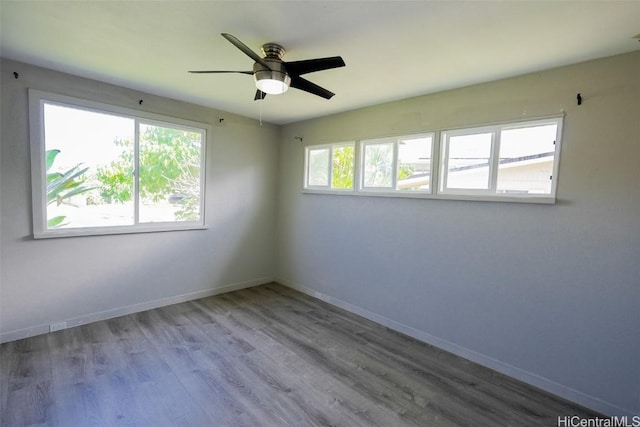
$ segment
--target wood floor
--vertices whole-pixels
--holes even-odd
[[[574,415],[592,418],[595,414],[531,387],[278,284],[269,284],[3,344],[0,349],[1,426],[5,427],[42,425],[68,427],[85,426],[394,426],[557,426],[557,416]]]

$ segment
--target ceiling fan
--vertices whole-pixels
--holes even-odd
[[[264,99],[267,94],[282,94],[292,87],[328,99],[334,96],[334,93],[311,82],[301,77],[303,74],[346,66],[343,59],[339,56],[288,62],[281,60],[286,50],[277,43],[267,43],[262,46],[263,57],[261,57],[238,39],[231,34],[223,33],[221,35],[245,54],[255,61],[252,71],[212,71],[208,70],[196,71],[189,71],[189,73],[237,73],[253,75],[257,89],[254,100]]]

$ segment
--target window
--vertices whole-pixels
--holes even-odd
[[[557,174],[561,129],[562,122],[560,118],[504,125],[500,125],[469,129],[455,130],[443,132],[441,138],[441,170],[439,188],[439,193],[444,195],[508,197],[517,198],[555,197],[555,178]]]
[[[375,191],[386,192],[390,191],[411,192],[430,192],[431,172],[431,163],[433,144],[433,134],[426,134],[361,141],[361,158],[362,172],[360,189],[366,191]]]
[[[204,164],[208,125],[201,124],[32,90],[30,91],[34,228],[35,237],[54,237],[202,228],[204,224]]]
[[[447,173],[445,176],[447,189],[485,190],[489,188],[489,163],[493,141],[493,135],[490,133],[478,133],[467,135],[455,135],[449,136],[447,148]]]
[[[342,143],[336,144],[306,147],[305,188],[333,190],[340,191],[353,190],[354,186],[354,169],[355,147],[355,143]]]
[[[362,187],[373,189],[388,189],[393,188],[394,175],[393,171],[394,167],[394,149],[395,147],[393,143],[365,142],[363,145],[363,169]]]
[[[555,199],[562,128],[562,117],[553,117],[522,122],[356,141],[355,143],[330,144],[307,146],[305,150],[305,171],[304,192],[325,192],[371,196],[435,198],[445,199],[553,203]],[[441,143],[435,147],[436,133]]]

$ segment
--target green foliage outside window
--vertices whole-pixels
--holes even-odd
[[[157,126],[142,126],[139,147],[139,193],[142,202],[155,203],[165,201],[177,204],[179,208],[175,213],[177,220],[195,220],[199,219],[200,201],[200,173],[201,135],[198,133]],[[131,148],[122,152],[119,158],[106,166],[98,168],[96,177],[99,182],[100,196],[104,201],[124,203],[131,200],[134,186],[133,142],[128,139],[120,139],[113,142],[118,146]]]
[[[50,172],[56,158],[61,151],[57,149],[46,150],[46,177],[47,185],[46,189],[47,195],[47,206],[55,202],[58,206],[72,197],[91,190],[93,188],[84,187],[85,178],[84,176],[88,169],[87,167],[80,169],[80,165],[77,165],[64,172]],[[63,214],[52,218],[47,218],[47,228],[53,228],[61,227],[66,218]]]
[[[354,146],[345,146],[343,147],[335,148],[333,152],[332,188],[340,189],[352,189],[354,184]]]
[[[117,139],[112,143],[119,147],[125,147],[126,151],[121,152],[119,160],[111,162],[108,166],[97,167],[96,178],[99,183],[99,189],[100,197],[103,201],[108,203],[115,202],[123,203],[132,200],[134,182],[133,177],[134,163],[133,142],[128,139]],[[95,201],[95,205],[101,202]]]
[[[414,167],[410,165],[402,164],[404,165],[399,165],[398,172],[398,181],[409,178],[413,175],[414,171]]]
[[[393,157],[393,144],[377,144],[366,146],[364,171],[365,173],[364,184],[369,187],[390,187],[392,183]]]

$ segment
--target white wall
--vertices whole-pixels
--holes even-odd
[[[1,261],[0,340],[5,341],[49,331],[48,324],[66,321],[71,326],[77,324],[236,288],[271,281],[275,274],[275,233],[279,128],[229,114],[10,61],[2,61],[0,206],[1,234],[0,257]],[[213,124],[213,142],[208,151],[206,222],[209,230],[32,240],[27,88],[32,88]],[[14,79],[13,72],[19,73],[19,79]]]
[[[623,415],[640,414],[640,51],[630,54],[401,101],[284,126],[280,151],[279,252],[278,275],[279,281],[318,296],[605,413]],[[303,145],[316,144],[531,118],[561,113],[566,112],[557,205],[543,205],[302,194]],[[583,105],[576,106],[576,93],[582,93]]]

